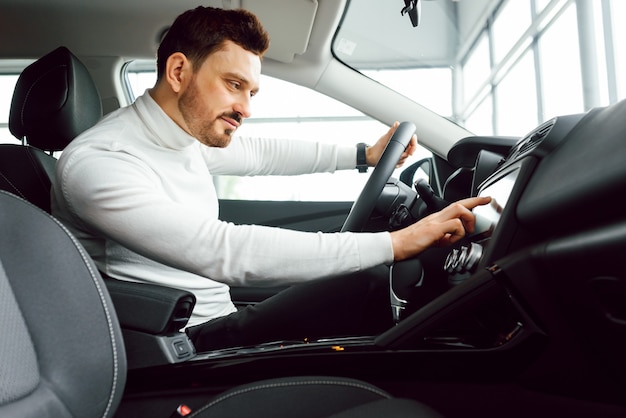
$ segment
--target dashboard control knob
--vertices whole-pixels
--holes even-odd
[[[470,272],[478,265],[483,253],[483,247],[479,244],[472,242],[468,246],[464,245],[457,249],[452,249],[446,258],[444,265],[444,269],[447,273],[454,274],[460,274]]]
[[[452,249],[451,251],[446,258],[444,265],[444,270],[449,273],[453,272],[455,269],[458,262],[457,260],[458,258],[458,249]]]
[[[468,247],[464,246],[461,246],[458,252],[458,254],[454,271],[458,273],[463,273],[464,271],[466,261],[468,257]]]

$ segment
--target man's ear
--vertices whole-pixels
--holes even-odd
[[[182,89],[188,74],[192,69],[191,63],[183,53],[179,52],[176,52],[169,56],[166,62],[165,73],[165,79],[170,86],[174,93],[179,93]]]

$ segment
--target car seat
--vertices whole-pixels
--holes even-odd
[[[122,334],[115,310],[106,287],[94,264],[81,245],[60,222],[34,205],[11,193],[0,191],[0,416],[29,418],[112,417],[123,400],[127,366]],[[297,376],[253,383],[234,388],[210,400],[188,416],[193,417],[259,416],[286,417],[319,417],[323,416],[350,417],[387,416],[438,417],[435,412],[418,402],[394,398],[382,390],[365,382],[337,377],[301,377]],[[163,416],[168,417],[174,411],[164,411]]]
[[[0,144],[0,188],[10,191],[32,202],[44,210],[50,213],[50,187],[56,161],[52,154],[63,149],[74,137],[97,122],[102,115],[102,108],[99,94],[85,66],[66,47],[60,47],[26,67],[19,77],[12,98],[9,116],[9,130],[23,144]]]
[[[56,162],[54,152],[61,151],[78,135],[95,124],[102,116],[101,98],[88,69],[68,48],[61,46],[40,58],[25,68],[18,78],[12,99],[9,117],[9,129],[14,136],[21,140],[22,144],[0,144],[0,190],[6,190],[23,198],[49,213],[51,189]],[[129,360],[131,367],[142,367],[150,365],[185,361],[194,354],[186,335],[178,331],[187,323],[196,300],[192,293],[162,286],[124,282],[108,278],[105,282],[116,306],[118,317],[123,326]]]

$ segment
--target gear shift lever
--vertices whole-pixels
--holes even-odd
[[[401,320],[402,314],[408,304],[413,291],[417,287],[421,287],[424,276],[423,268],[419,259],[411,259],[392,264],[389,270],[389,286],[390,302],[393,319],[396,324]]]
[[[436,195],[431,187],[426,180],[421,178],[414,182],[414,186],[419,196],[426,205],[429,213],[437,212],[445,208],[449,203],[442,198]]]

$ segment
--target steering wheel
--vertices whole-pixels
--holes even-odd
[[[342,227],[341,232],[360,232],[366,224],[386,183],[395,169],[400,157],[409,144],[410,140],[416,129],[415,124],[408,122],[401,122],[391,138],[374,170],[370,176],[359,196],[355,201]]]

